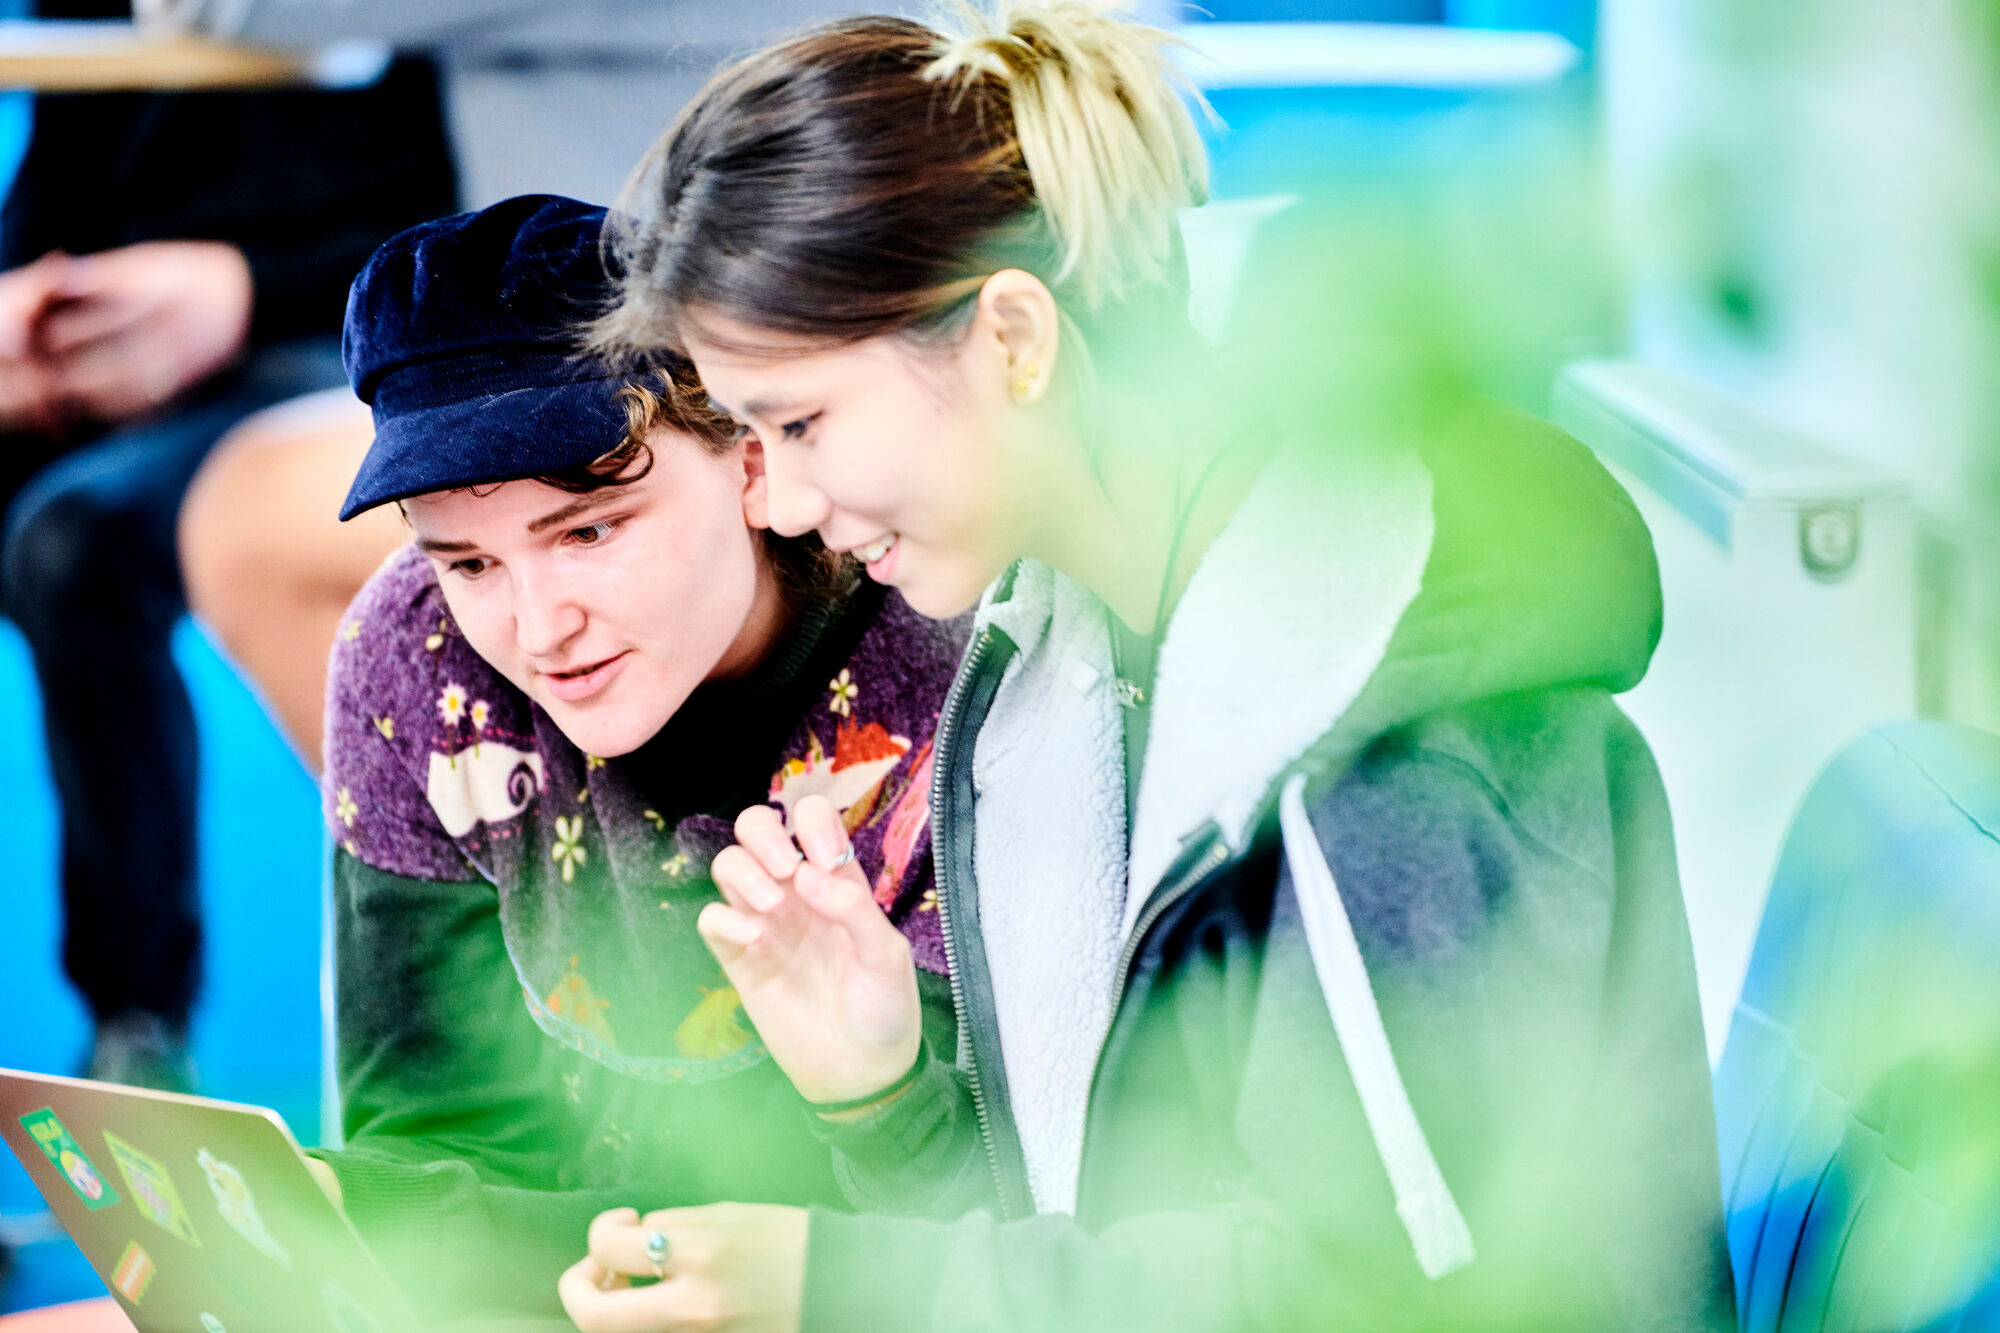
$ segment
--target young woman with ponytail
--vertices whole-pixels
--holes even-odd
[[[907,950],[828,829],[794,843],[774,810],[745,811],[700,925],[775,1059],[819,1112],[855,1213],[734,1205],[601,1217],[562,1294],[582,1329],[1142,1330],[1733,1328],[1706,1065],[1665,801],[1644,743],[1610,700],[1642,676],[1659,628],[1651,541],[1625,495],[1580,447],[1539,423],[1498,413],[1279,431],[1253,421],[1190,326],[1176,212],[1203,199],[1204,155],[1160,34],[1077,0],[1039,0],[938,24],[858,18],[795,36],[718,75],[634,177],[620,308],[599,327],[607,347],[684,349],[716,402],[763,445],[773,528],[819,535],[930,616],[978,615],[931,757],[937,900],[952,974],[956,1048],[929,1049]]]

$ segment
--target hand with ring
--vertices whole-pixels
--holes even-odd
[[[653,1268],[655,1278],[665,1279],[666,1274],[666,1263],[670,1255],[670,1243],[666,1233],[655,1230],[647,1233],[645,1241],[645,1253]]]
[[[679,1333],[683,1330],[727,1330],[731,1333],[792,1333],[799,1328],[805,1271],[808,1213],[800,1208],[727,1203],[695,1208],[661,1210],[642,1216],[629,1207],[601,1214],[589,1227],[589,1254],[564,1273],[558,1288],[566,1312],[584,1333]]]
[[[789,832],[775,809],[765,805],[744,811],[736,823],[737,844],[717,855],[711,873],[725,901],[705,907],[697,923],[773,1058],[808,1102],[851,1103],[893,1086],[914,1066],[921,1047],[921,1007],[909,943],[878,906],[836,810],[822,795],[797,803]]]

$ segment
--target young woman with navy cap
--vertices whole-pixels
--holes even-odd
[[[422,1307],[441,1315],[495,1309],[554,1311],[557,1275],[584,1248],[586,1223],[605,1208],[744,1199],[800,1204],[841,1199],[824,1122],[774,1068],[694,924],[714,895],[707,868],[744,806],[770,802],[852,882],[855,906],[889,927],[903,986],[944,985],[927,841],[927,777],[935,715],[964,642],[959,628],[924,619],[812,540],[767,533],[761,451],[710,408],[678,359],[663,356],[617,373],[577,351],[576,327],[606,301],[599,209],[556,197],[526,197],[407,231],[375,253],[350,296],[344,355],[357,393],[372,405],[378,432],[341,514],[400,503],[415,541],[389,559],[354,603],[335,644],[328,701],[325,810],[335,842],[334,919],[344,1148],[322,1155],[321,1180]]]
[[[622,307],[601,329],[611,345],[685,349],[714,400],[763,443],[770,523],[852,553],[926,615],[976,614],[974,641],[937,731],[937,884],[964,1055],[953,1069],[918,1057],[922,1016],[887,924],[810,915],[831,881],[797,859],[775,818],[745,816],[701,924],[776,1060],[806,1089],[838,1075],[882,1099],[840,1126],[881,1217],[744,1204],[604,1217],[563,1291],[582,1329],[1074,1330],[1733,1329],[1703,1035],[1663,793],[1643,742],[1609,697],[1642,675],[1658,631],[1659,589],[1647,533],[1628,499],[1582,448],[1538,422],[1467,407],[1267,429],[1189,324],[1175,213],[1203,196],[1203,150],[1156,33],[1080,0],[1027,0],[939,28],[891,17],[830,23],[724,70],[657,147],[636,181]]]

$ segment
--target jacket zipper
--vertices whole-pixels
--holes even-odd
[[[1130,969],[1146,936],[1164,913],[1182,900],[1228,860],[1231,848],[1218,831],[1213,836],[1212,845],[1186,873],[1164,892],[1156,893],[1143,909],[1127,939],[1114,972],[1113,994],[1121,1005],[1128,986]],[[1107,1024],[1106,1037],[1107,1042],[1111,1025]]]
[[[1113,975],[1113,1004],[1093,1067],[1093,1091],[1111,1035],[1117,1024],[1129,986],[1131,969],[1138,952],[1152,928],[1165,913],[1184,899],[1229,859],[1231,852],[1227,842],[1218,832],[1214,833],[1211,846],[1171,887],[1155,894],[1142,910],[1126,940]]]
[[[971,683],[979,676],[994,641],[991,629],[980,632],[948,697],[934,740],[934,777],[930,797],[939,920],[953,1002],[967,1053],[967,1083],[996,1192],[996,1198],[1003,1221],[1012,1215],[980,1069],[980,1058],[968,1020],[968,1002],[949,904],[953,896],[950,878],[953,859],[941,844],[946,836],[947,794],[952,782],[952,770],[946,751],[967,706]]]
[[[1212,844],[1185,873],[1177,877],[1172,886],[1154,895],[1137,918],[1121,952],[1114,973],[1113,1002],[1093,1065],[1079,1173],[1076,1216],[1085,1217],[1083,1191],[1089,1179],[1088,1164],[1093,1133],[1101,1122],[1096,1099],[1101,1086],[1104,1058],[1121,1016],[1130,980],[1130,973],[1141,945],[1161,916],[1184,899],[1230,859],[1231,850],[1219,831],[1214,832]]]
[[[972,687],[986,666],[996,638],[990,628],[981,632],[969,651],[940,716],[933,752],[934,774],[930,800],[940,925],[955,1013],[967,1039],[967,1083],[994,1184],[1002,1221],[1018,1215],[1011,1203],[980,1067],[980,1054],[967,1017],[969,1003],[949,905],[953,899],[952,859],[943,843],[949,824],[946,817],[953,772],[947,751],[968,708]],[[1154,895],[1142,911],[1122,949],[1114,975],[1114,1005],[1093,1066],[1093,1090],[1126,993],[1137,953],[1156,921],[1230,859],[1230,847],[1217,830],[1210,847],[1170,887]]]

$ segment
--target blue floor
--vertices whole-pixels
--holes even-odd
[[[192,626],[183,624],[175,651],[193,694],[204,747],[200,827],[207,979],[194,1030],[195,1058],[204,1094],[275,1107],[303,1143],[318,1141],[320,1039],[318,981],[321,835],[312,783],[236,676]],[[0,621],[0,844],[12,857],[0,937],[0,975],[8,979],[11,998],[0,1026],[0,1065],[61,1073],[76,1073],[89,1037],[84,1012],[60,973],[56,878],[56,816],[40,741],[39,703],[22,641],[10,625]],[[59,1235],[29,1243],[20,1253],[15,1274],[0,1291],[0,1313],[103,1293],[103,1288],[73,1246]],[[36,1234],[41,1198],[10,1154],[0,1152],[0,1226],[6,1234]]]

